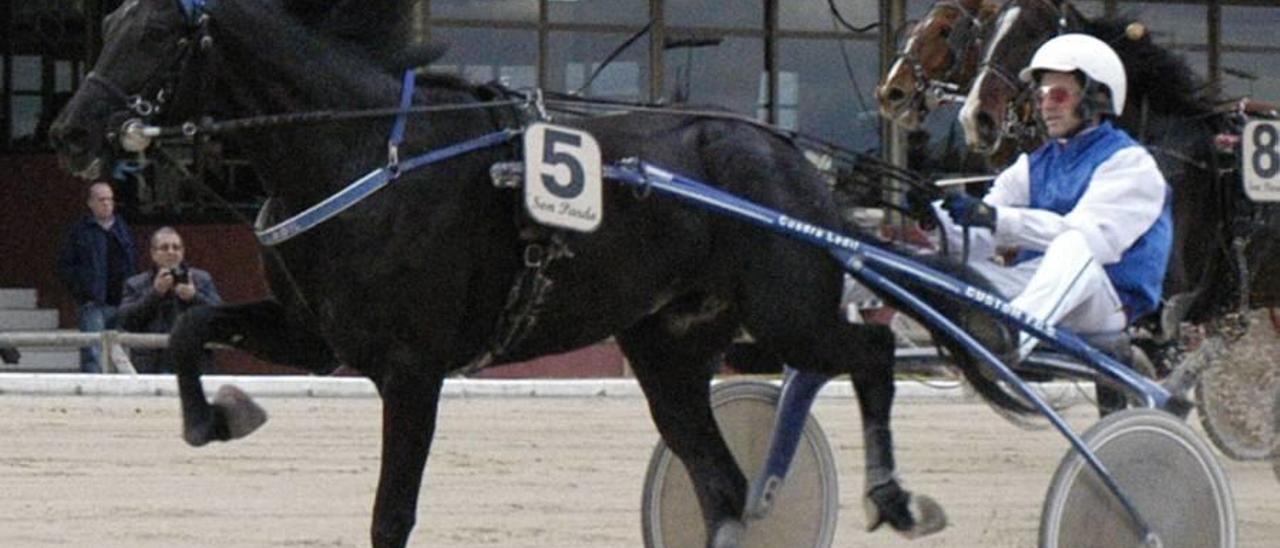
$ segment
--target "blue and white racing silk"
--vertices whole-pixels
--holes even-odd
[[[984,201],[997,207],[997,226],[991,246],[1019,248],[1018,262],[1036,258],[1054,238],[1070,230],[1081,231],[1092,254],[1103,266],[1131,321],[1157,308],[1172,243],[1171,192],[1151,155],[1124,132],[1105,122],[1066,141],[1051,141],[1029,155],[1021,155],[1015,164],[1000,174]]]

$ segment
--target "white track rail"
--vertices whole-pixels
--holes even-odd
[[[9,395],[88,396],[177,396],[177,382],[173,375],[106,375],[27,373],[0,373],[0,398]],[[446,379],[443,395],[447,398],[488,397],[576,398],[619,397],[641,398],[642,394],[635,379],[516,379]],[[205,375],[203,380],[206,391],[212,393],[225,384],[233,384],[255,397],[373,398],[378,396],[372,382],[359,377],[274,376],[243,376]],[[977,396],[961,385],[940,388],[913,381],[898,381],[897,398],[907,400],[972,401]],[[1069,398],[1078,397],[1081,391],[1092,393],[1092,385],[1054,382],[1038,385],[1046,393]],[[824,387],[820,397],[853,398],[852,386],[846,379],[838,379]],[[775,383],[778,379],[761,377]]]

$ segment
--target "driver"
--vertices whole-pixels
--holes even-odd
[[[1050,140],[1030,154],[1023,154],[996,178],[989,193],[981,199],[964,194],[952,194],[939,204],[948,215],[937,215],[946,229],[951,251],[962,249],[962,227],[970,227],[970,263],[987,276],[1014,306],[1053,325],[1061,325],[1081,334],[1117,332],[1157,308],[1171,248],[1171,192],[1151,155],[1113,122],[1125,107],[1126,74],[1118,55],[1104,42],[1085,34],[1065,34],[1049,40],[1036,51],[1029,66],[1020,72],[1020,79],[1033,85],[1037,111]],[[1019,358],[1026,358],[1038,341],[1025,333],[1020,337]],[[1007,266],[999,264],[992,258],[1009,249],[1017,254]]]

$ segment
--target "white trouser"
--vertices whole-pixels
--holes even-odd
[[[999,265],[986,258],[970,257],[969,263],[992,282],[1000,293],[1011,300],[1013,306],[1053,325],[1060,325],[1080,334],[1118,332],[1126,327],[1127,319],[1121,302],[1105,271],[1092,254],[1083,235],[1077,231],[1068,231],[1055,238],[1046,249],[1044,256],[1009,267]],[[1020,357],[1026,357],[1039,341],[1023,332],[1020,338]]]

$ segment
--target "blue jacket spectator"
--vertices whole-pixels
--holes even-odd
[[[116,327],[117,307],[121,301],[124,281],[135,271],[136,250],[130,231],[122,218],[115,214],[114,192],[107,182],[96,182],[89,186],[87,204],[92,214],[81,219],[71,226],[57,259],[58,275],[76,301],[79,327],[81,331],[94,332]],[[81,372],[102,372],[98,346],[81,349]]]

